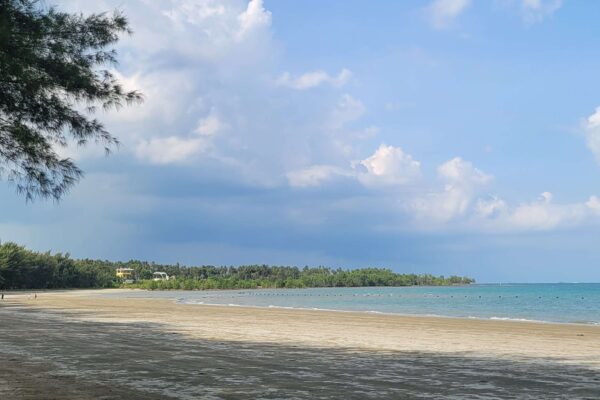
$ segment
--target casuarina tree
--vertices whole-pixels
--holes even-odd
[[[116,52],[112,47],[122,35],[131,33],[126,17],[120,12],[87,15],[63,12],[40,1],[32,0],[0,0],[0,179],[13,183],[18,191],[28,200],[36,198],[53,198],[59,200],[82,176],[82,171],[73,160],[59,155],[61,147],[80,146],[90,142],[104,147],[108,154],[119,142],[93,114],[98,108],[111,109],[142,100],[138,91],[125,91],[111,71],[116,63]]]

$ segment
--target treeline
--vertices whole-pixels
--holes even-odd
[[[187,275],[176,275],[176,279],[165,281],[142,280],[130,285],[132,287],[154,290],[159,289],[236,289],[334,287],[398,286],[432,285],[436,286],[474,283],[472,279],[454,276],[448,278],[429,275],[403,274],[395,273],[388,269],[374,268],[358,269],[354,270],[332,269],[324,267],[313,268],[281,267],[273,267],[262,265],[236,267],[195,267],[183,270]]]
[[[470,278],[454,276],[449,277],[411,274],[398,274],[388,269],[374,268],[347,270],[322,267],[304,268],[281,266],[253,265],[236,267],[222,267],[208,266],[190,267],[178,265],[166,265],[134,260],[126,262],[118,262],[84,259],[71,259],[68,254],[55,254],[34,252],[13,243],[0,244],[0,289],[88,288],[131,287],[150,289],[240,289],[263,288],[343,287],[383,286],[446,285],[458,285],[474,283]],[[132,268],[137,282],[126,284],[117,279],[115,272],[117,268]],[[162,271],[175,278],[165,281],[152,281],[153,272]]]

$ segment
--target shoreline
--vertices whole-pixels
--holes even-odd
[[[201,303],[182,302],[175,299],[164,299],[173,301],[177,304],[194,306],[223,307],[229,307],[255,309],[272,309],[295,310],[302,311],[352,313],[361,314],[370,314],[397,317],[433,318],[461,320],[472,321],[472,320],[481,321],[493,321],[517,323],[530,323],[537,324],[560,325],[587,326],[600,326],[600,322],[566,322],[526,319],[522,318],[497,317],[455,316],[432,314],[419,314],[384,312],[375,310],[351,310],[337,309],[315,308],[297,307],[272,305],[264,306],[246,305],[230,303],[230,304],[211,303],[199,302]]]
[[[198,306],[243,308],[254,309],[275,309],[322,312],[344,313],[369,314],[395,317],[422,318],[434,318],[470,321],[488,321],[514,323],[526,323],[548,325],[600,327],[600,321],[565,322],[559,321],[497,316],[486,317],[472,316],[459,316],[436,314],[404,313],[373,310],[355,310],[328,308],[318,308],[269,305],[265,306],[244,304],[228,303],[187,302],[174,298],[163,298],[148,296],[150,297],[135,297],[131,299],[164,300],[171,301],[175,304]],[[134,292],[159,293],[178,292],[232,292],[262,290],[290,290],[323,289],[327,288],[283,288],[273,289],[269,288],[255,289],[204,289],[200,290],[166,289],[155,290],[139,288],[101,288],[95,289],[75,288],[67,289],[52,289],[32,290],[28,289],[5,291],[3,294],[20,297],[37,293],[43,293],[52,295],[61,294],[79,293],[102,294],[102,292],[123,293]],[[426,287],[424,286],[406,286],[402,288],[419,287]],[[380,287],[366,287],[361,288],[380,288]],[[428,287],[439,287],[441,286],[425,286]],[[469,285],[455,285],[459,286],[471,286]],[[349,286],[348,289],[356,289]]]
[[[192,318],[207,313],[216,316],[234,314],[247,316],[260,315],[266,319],[276,319],[282,316],[293,318],[321,319],[370,320],[389,322],[390,324],[417,323],[421,325],[461,327],[468,330],[474,327],[489,327],[503,331],[508,331],[512,328],[522,331],[529,329],[536,331],[554,330],[568,332],[577,329],[596,334],[600,340],[600,325],[580,323],[543,322],[511,319],[477,318],[417,314],[407,314],[352,310],[299,308],[290,307],[219,304],[204,304],[180,302],[174,298],[138,297],[102,297],[102,292],[127,293],[133,289],[100,289],[52,292],[45,292],[46,296],[40,296],[36,299],[29,297],[36,292],[22,293],[15,303],[22,307],[74,315],[81,313],[89,314],[87,318],[95,319],[99,315],[102,320],[106,319],[118,321],[123,319],[129,321],[136,315],[136,319],[172,324],[174,317],[165,322],[163,313],[167,312]],[[124,319],[124,314],[114,314],[115,311],[123,312],[123,308],[131,308],[130,316]],[[151,293],[152,291],[141,289],[132,290]],[[156,309],[156,313],[148,312]],[[600,356],[600,347],[597,352]]]
[[[434,317],[437,318],[454,318],[470,320],[486,320],[539,323],[544,324],[562,324],[600,326],[600,320],[590,320],[582,319],[578,320],[564,321],[553,319],[546,319],[524,316],[512,316],[508,314],[497,313],[488,315],[457,315],[438,313],[423,313],[418,311],[400,312],[362,309],[358,310],[349,308],[321,307],[306,307],[289,305],[267,304],[256,305],[252,304],[241,304],[234,301],[227,303],[212,303],[209,301],[203,301],[199,299],[187,299],[187,304],[198,305],[261,308],[275,308],[322,311],[347,312],[368,313],[385,315]],[[281,289],[211,289],[206,291],[207,293],[214,292],[239,292],[253,294],[252,292],[256,290],[275,291],[299,291],[315,289],[357,289],[355,288],[307,288],[303,289],[293,288],[283,288]],[[172,293],[177,292],[186,293],[186,290],[164,290],[132,289],[150,293]],[[404,288],[438,288],[441,286],[409,286]],[[358,289],[376,289],[385,287],[361,287]],[[182,303],[186,303],[186,301],[179,301],[179,299],[173,299]],[[121,288],[117,290],[132,290]],[[468,287],[468,285],[456,287]],[[204,292],[202,290],[193,292]],[[152,295],[147,298],[154,298]]]

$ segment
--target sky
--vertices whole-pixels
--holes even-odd
[[[119,64],[112,68],[126,88],[143,91],[145,103],[96,115],[121,142],[120,148],[107,158],[100,147],[60,148],[60,154],[75,159],[87,175],[61,202],[38,200],[29,204],[7,182],[0,182],[0,241],[14,241],[40,251],[69,252],[72,256],[118,260],[139,259],[191,265],[232,265],[256,263],[344,267],[387,267],[399,272],[469,275],[482,282],[600,282],[600,53],[598,49],[600,3],[553,0],[316,1],[268,0],[68,0],[59,3],[59,9],[87,13],[123,10],[135,32],[118,43]]]

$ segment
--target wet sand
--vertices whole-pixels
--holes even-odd
[[[40,293],[36,300],[26,294],[9,295],[0,304],[0,399],[307,399],[423,398],[456,399],[472,398],[531,399],[547,398],[600,399],[600,327],[570,324],[544,324],[520,322],[381,315],[376,314],[190,305],[177,304],[165,299],[97,298],[98,291],[65,292]]]

